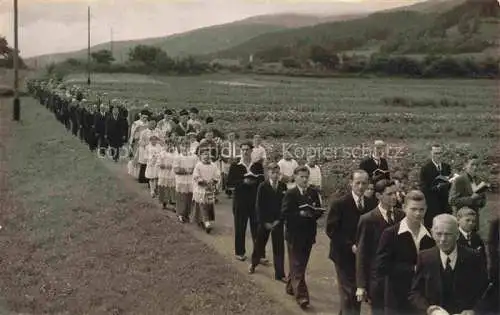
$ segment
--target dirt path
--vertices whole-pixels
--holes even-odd
[[[314,246],[308,268],[307,278],[311,299],[311,306],[307,313],[316,314],[338,314],[340,308],[335,274],[333,264],[328,258],[329,241],[322,227],[318,229],[317,242]],[[248,261],[240,262],[234,259],[233,218],[231,208],[231,200],[222,195],[216,207],[216,226],[212,233],[208,235],[193,225],[190,230],[196,238],[204,242],[228,259],[237,270],[246,274],[248,269]],[[303,313],[296,304],[293,298],[285,294],[284,284],[273,280],[273,266],[259,266],[255,274],[250,276],[270,294],[284,306],[298,313]],[[146,186],[142,187],[131,177],[127,174],[125,162],[121,163],[116,163],[103,159],[103,164],[115,173],[122,184],[136,191],[142,191],[142,195],[153,203],[157,202],[150,197]],[[251,254],[253,247],[250,240],[250,234],[247,230],[247,257]],[[266,258],[272,259],[272,252],[268,243]],[[166,211],[171,218],[175,220],[174,213]]]

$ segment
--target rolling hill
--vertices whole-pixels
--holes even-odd
[[[265,15],[252,17],[235,22],[203,28],[179,34],[162,37],[137,40],[121,41],[113,42],[113,53],[116,60],[120,62],[127,60],[128,51],[136,45],[148,45],[157,46],[163,49],[172,57],[178,57],[190,55],[210,54],[220,50],[225,50],[243,43],[254,37],[262,34],[271,33],[282,30],[318,24],[328,21],[343,20],[355,17],[355,15],[325,16],[320,16],[300,14],[278,14],[274,15]],[[31,66],[42,67],[53,62],[60,62],[69,58],[82,59],[86,59],[87,55],[87,49],[67,53],[44,55],[29,58],[25,61]],[[111,43],[104,43],[90,47],[92,52],[104,49],[110,49]]]
[[[240,45],[203,57],[207,59],[216,57],[247,60],[249,55],[254,55],[255,60],[260,60],[266,62],[274,62],[289,58],[306,59],[313,46],[321,46],[330,51],[339,52],[362,50],[368,50],[399,54],[418,54],[441,53],[451,54],[466,53],[478,53],[490,48],[498,46],[497,34],[499,34],[499,17],[500,7],[497,0],[450,0],[444,1],[430,0],[425,2],[395,10],[379,12],[361,18],[345,21],[325,23],[296,29],[286,29],[257,36]]]

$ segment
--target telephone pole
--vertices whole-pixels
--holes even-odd
[[[90,6],[88,6],[88,43],[87,62],[87,68],[88,78],[87,83],[89,87],[91,83],[90,76],[90,44],[91,40],[90,27]]]
[[[18,57],[19,52],[18,45],[18,0],[14,0],[14,49],[13,56],[14,78],[14,90],[13,113],[13,117],[14,121],[20,121],[20,112],[19,87],[19,61]]]
[[[110,31],[110,48],[111,56],[113,56],[113,29],[111,26]]]

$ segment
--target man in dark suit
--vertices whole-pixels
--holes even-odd
[[[422,250],[431,248],[436,245],[430,234],[423,224],[423,221],[426,210],[426,203],[425,198],[422,192],[414,189],[407,194],[403,205],[403,209],[406,215],[400,222],[384,230],[380,239],[373,270],[373,274],[372,278],[378,283],[384,283],[383,301],[385,315],[394,315],[407,314],[411,313],[412,308],[408,301],[408,295],[410,291],[417,260],[418,253]]]
[[[359,168],[366,171],[369,175],[369,179],[375,182],[382,179],[390,179],[390,175],[387,160],[383,157],[385,148],[386,148],[385,143],[381,140],[377,140],[374,144],[374,148],[372,153],[370,157],[367,157],[361,161]]]
[[[360,218],[357,229],[356,276],[356,286],[357,284],[356,296],[358,301],[369,300],[371,304],[372,314],[377,314],[383,307],[383,284],[376,283],[375,279],[371,279],[373,265],[380,237],[384,229],[391,226],[400,221],[404,216],[403,212],[395,208],[396,202],[396,192],[397,188],[394,182],[390,180],[385,179],[378,181],[375,185],[375,194],[380,204],[374,209],[367,213],[363,214]]]
[[[499,283],[499,267],[500,263],[499,259],[500,253],[500,230],[499,226],[500,218],[500,212],[497,211],[490,223],[489,227],[487,243],[488,272],[491,289],[490,293],[487,296],[487,304],[486,313],[491,315],[500,313],[500,306],[499,299],[500,294]]]
[[[449,202],[455,212],[459,209],[466,206],[471,208],[479,214],[479,210],[485,206],[486,202],[486,195],[483,193],[475,193],[473,188],[473,186],[478,185],[480,181],[475,176],[478,163],[478,157],[474,155],[467,160],[464,169],[465,172],[456,178],[451,185],[449,196]]]
[[[106,121],[106,139],[112,149],[113,159],[116,163],[120,155],[120,150],[122,146],[125,142],[128,129],[124,124],[122,120],[119,115],[119,109],[116,105],[112,109],[112,113]]]
[[[233,208],[234,223],[235,243],[235,251],[236,259],[242,261],[246,260],[245,251],[245,241],[247,225],[250,221],[250,228],[252,239],[254,243],[257,236],[257,232],[256,201],[257,190],[259,185],[264,179],[264,170],[262,164],[258,162],[254,163],[251,162],[252,143],[247,141],[240,145],[241,154],[242,154],[240,161],[231,164],[228,174],[228,188],[234,189]]]
[[[326,224],[326,232],[330,240],[330,245],[329,258],[334,262],[337,276],[337,281],[340,295],[341,309],[339,313],[340,315],[360,314],[360,309],[361,303],[356,300],[356,281],[355,270],[356,236],[356,232],[360,216],[370,210],[374,209],[377,205],[374,201],[364,196],[364,192],[368,186],[368,174],[363,170],[355,170],[352,175],[350,184],[351,188],[351,192],[336,200],[332,204],[329,211]]]
[[[450,184],[448,181],[437,179],[438,176],[451,177],[451,169],[450,165],[442,161],[442,147],[438,144],[434,144],[431,149],[431,159],[420,169],[420,188],[425,196],[427,204],[427,210],[424,223],[427,229],[432,228],[432,219],[437,215],[444,213],[451,213],[451,209],[448,202]]]
[[[273,258],[275,273],[275,280],[281,281],[285,281],[284,260],[284,229],[281,217],[281,209],[283,196],[287,190],[286,184],[279,181],[280,169],[276,163],[270,163],[268,167],[268,179],[259,185],[256,200],[256,210],[258,225],[257,235],[252,256],[252,261],[249,269],[249,273],[254,273],[257,265],[261,262],[261,258],[264,257],[265,249],[270,233],[272,240]]]
[[[108,148],[108,144],[106,140],[106,122],[108,115],[108,109],[105,105],[101,105],[98,112],[94,115],[94,129],[97,140],[100,155],[104,156],[107,148]]]
[[[282,205],[282,216],[285,221],[286,232],[285,237],[287,243],[289,263],[289,274],[286,289],[287,294],[294,295],[297,302],[301,308],[306,308],[309,304],[309,294],[305,278],[306,270],[313,244],[315,243],[317,228],[317,220],[323,213],[315,208],[321,207],[321,200],[318,191],[308,186],[309,170],[306,166],[299,166],[294,172],[296,187],[288,190],[285,194]]]
[[[432,234],[437,246],[421,252],[418,257],[415,275],[413,279],[412,288],[409,295],[410,302],[419,312],[431,315],[441,308],[445,310],[450,314],[472,314],[479,311],[482,303],[482,297],[487,286],[487,274],[486,269],[480,257],[467,248],[457,245],[457,240],[460,232],[456,218],[449,214],[441,214],[434,218],[432,230]]]

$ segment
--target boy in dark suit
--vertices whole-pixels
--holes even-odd
[[[308,187],[309,171],[307,167],[303,166],[299,166],[294,172],[296,186],[288,190],[285,194],[282,205],[282,216],[285,221],[286,230],[285,237],[287,243],[289,263],[289,274],[286,289],[287,294],[295,296],[297,302],[301,308],[306,308],[309,304],[309,294],[305,279],[306,270],[312,247],[315,242],[317,230],[317,220],[323,213],[310,207],[316,208],[321,207],[321,202],[319,194],[315,189]]]
[[[383,284],[377,283],[375,279],[371,279],[373,264],[374,264],[376,252],[381,234],[387,228],[399,222],[404,216],[403,212],[395,208],[396,204],[396,194],[397,188],[394,181],[385,179],[378,181],[375,185],[375,194],[380,204],[374,209],[364,214],[360,217],[357,229],[356,274],[356,282],[357,286],[356,295],[358,302],[365,300],[370,300],[373,315],[383,309]]]
[[[418,253],[423,250],[434,247],[435,243],[430,234],[423,224],[426,208],[426,203],[424,195],[421,191],[415,190],[411,190],[406,197],[403,206],[403,210],[406,214],[405,218],[395,225],[384,230],[380,239],[373,270],[373,277],[377,283],[385,283],[383,295],[384,314],[389,315],[410,314],[412,310],[408,298],[417,261]]]
[[[462,207],[457,213],[457,218],[459,225],[459,236],[457,242],[460,246],[468,247],[479,255],[486,266],[486,255],[485,246],[483,241],[476,231],[477,221],[477,216],[476,212],[472,209],[467,207]]]
[[[280,169],[276,163],[271,163],[268,167],[268,179],[260,184],[258,188],[256,200],[256,210],[258,225],[257,235],[252,256],[252,261],[249,269],[249,273],[254,273],[256,267],[264,256],[265,249],[270,233],[272,238],[273,258],[275,273],[275,280],[281,281],[285,281],[284,260],[284,232],[283,223],[281,219],[281,212],[282,200],[287,188],[286,184],[279,181]]]

